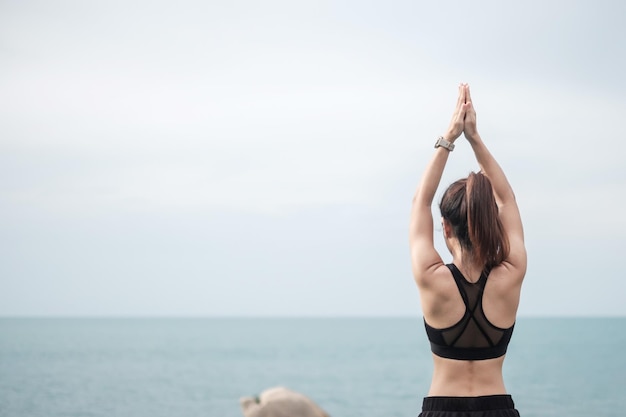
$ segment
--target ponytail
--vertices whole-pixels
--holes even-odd
[[[509,256],[509,244],[500,219],[497,206],[490,181],[484,174],[472,172],[467,178],[456,181],[445,192],[440,205],[441,214],[451,225],[455,236],[459,241],[463,249],[468,251],[477,265],[484,265],[487,269],[500,264]]]
[[[479,265],[485,265],[491,267],[498,265],[504,261],[508,255],[509,245],[499,215],[491,184],[488,178],[481,173],[472,173],[467,177],[466,188],[467,222],[469,238],[472,244],[474,259]]]

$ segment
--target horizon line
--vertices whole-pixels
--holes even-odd
[[[423,315],[350,315],[345,314],[331,315],[279,315],[275,314],[243,315],[234,314],[230,315],[208,314],[204,315],[178,314],[73,314],[0,314],[0,319],[421,319]],[[626,314],[523,314],[517,316],[517,319],[550,319],[554,318],[573,319],[600,318],[606,319],[613,318],[626,318]]]

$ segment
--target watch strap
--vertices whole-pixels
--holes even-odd
[[[434,147],[436,148],[441,147],[445,148],[449,151],[453,151],[455,146],[454,143],[448,141],[443,138],[443,136],[440,136],[437,140]]]

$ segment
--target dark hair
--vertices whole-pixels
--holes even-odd
[[[500,219],[490,180],[481,173],[472,172],[468,177],[459,180],[450,185],[444,194],[440,203],[441,216],[451,225],[453,234],[460,242],[462,249],[470,253],[474,262],[479,265],[483,265],[488,268],[498,265],[506,259],[509,253],[509,243]]]

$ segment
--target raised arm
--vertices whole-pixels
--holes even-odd
[[[464,86],[466,99],[469,106],[466,113],[464,127],[464,134],[471,146],[481,170],[490,180],[499,210],[500,218],[508,238],[510,247],[510,255],[504,262],[519,272],[523,278],[526,268],[526,256],[523,227],[519,210],[514,193],[503,171],[482,140],[477,130],[476,123],[476,113],[472,103],[468,84]]]
[[[426,168],[423,174],[414,196],[411,212],[409,236],[413,273],[418,285],[422,285],[431,272],[444,263],[434,247],[434,235],[433,220],[431,208],[434,197],[442,176],[450,151],[442,147],[438,147]],[[466,102],[466,90],[462,84],[459,88],[459,94],[453,116],[447,131],[443,138],[451,144],[459,137],[463,130],[465,114],[469,106]]]

